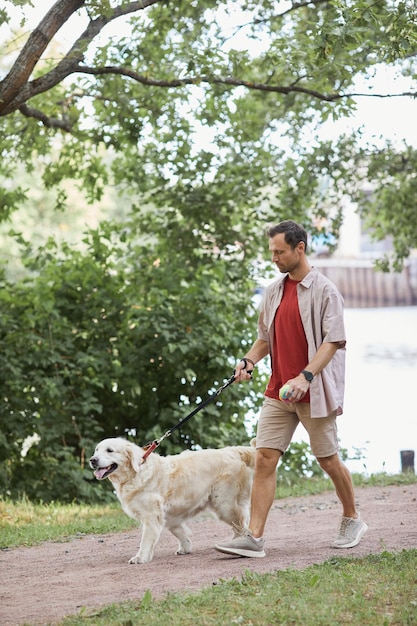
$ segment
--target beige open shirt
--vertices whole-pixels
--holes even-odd
[[[310,362],[323,342],[337,343],[339,348],[329,363],[319,375],[315,376],[310,386],[310,403],[311,417],[325,417],[335,412],[339,416],[343,411],[343,402],[345,382],[345,354],[346,338],[343,311],[343,297],[331,281],[313,267],[303,280],[297,286],[298,301],[300,313],[308,345],[308,358]],[[267,287],[262,301],[258,323],[258,338],[268,343],[270,357],[273,364],[274,332],[274,317],[282,298],[284,281],[288,275],[284,275]]]

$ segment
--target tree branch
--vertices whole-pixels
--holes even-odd
[[[7,109],[8,105],[15,98],[29,78],[40,58],[53,37],[56,33],[75,11],[85,4],[85,0],[58,0],[48,12],[31,34],[17,58],[10,71],[0,84],[0,114]]]
[[[290,93],[301,93],[322,101],[333,102],[342,98],[359,97],[375,97],[379,98],[394,97],[416,97],[417,93],[407,92],[396,94],[343,93],[332,93],[328,94],[297,85],[297,81],[288,86],[272,85],[268,83],[256,83],[230,77],[203,76],[169,80],[163,80],[153,79],[147,76],[142,75],[129,68],[113,66],[106,66],[102,68],[96,68],[85,66],[80,66],[76,72],[94,75],[116,74],[128,77],[142,84],[150,86],[165,88],[175,88],[190,85],[197,85],[201,83],[212,84],[227,85],[235,87],[242,86],[250,90],[278,93],[286,95]]]
[[[188,85],[197,85],[202,83],[224,85],[235,87],[243,86],[250,90],[284,94],[297,93],[304,94],[321,101],[334,102],[343,98],[363,97],[372,98],[417,97],[417,92],[405,92],[394,94],[344,93],[325,94],[309,88],[298,86],[296,81],[288,86],[281,86],[262,83],[255,83],[229,77],[225,78],[210,76],[193,77],[170,80],[158,80],[140,74],[129,68],[113,66],[108,66],[101,68],[96,68],[85,66],[78,66],[71,72],[95,75],[120,75],[132,79],[141,84],[165,89],[182,87]],[[19,107],[20,112],[27,117],[32,117],[38,119],[47,127],[58,128],[67,132],[72,132],[72,125],[66,118],[61,119],[50,117],[40,111],[21,103]],[[37,81],[43,81],[43,77]]]
[[[25,117],[37,119],[43,123],[43,125],[49,128],[57,128],[65,131],[70,133],[72,130],[72,126],[69,120],[53,118],[48,116],[42,112],[38,110],[24,104],[19,107],[19,110]]]
[[[286,94],[294,92],[304,93],[319,99],[327,101],[332,101],[344,97],[340,94],[323,94],[317,91],[297,86],[294,84],[290,86],[281,86],[262,83],[256,83],[230,77],[223,78],[214,76],[201,76],[170,80],[162,80],[154,79],[140,74],[129,68],[113,66],[106,66],[102,68],[96,68],[85,66],[80,66],[77,72],[94,75],[116,74],[128,77],[144,85],[166,88],[173,88],[203,83],[210,84],[227,85],[235,87],[242,86],[252,90],[256,90]]]
[[[89,74],[95,76],[110,74],[124,76],[144,85],[162,88],[176,88],[204,83],[222,85],[232,87],[244,87],[250,90],[282,94],[299,93],[321,101],[334,102],[343,98],[360,97],[384,98],[391,97],[416,97],[415,93],[390,94],[386,95],[381,94],[343,93],[339,92],[325,93],[302,86],[301,78],[286,86],[272,84],[273,74],[264,83],[256,83],[228,76],[224,77],[212,75],[169,80],[160,80],[143,75],[129,68],[116,66],[92,67],[82,65],[86,51],[91,43],[106,25],[115,19],[140,11],[164,0],[142,0],[129,2],[110,10],[106,13],[90,20],[86,28],[62,60],[51,70],[29,82],[28,78],[33,72],[41,56],[57,31],[69,18],[72,14],[85,5],[86,0],[57,0],[30,36],[9,73],[0,84],[0,116],[19,110],[23,115],[40,120],[45,126],[59,128],[71,133],[71,125],[65,117],[61,119],[50,117],[26,104],[32,97],[50,90],[72,74]],[[290,11],[304,6],[308,0],[293,1]],[[312,4],[319,5],[327,0],[312,0]]]
[[[136,1],[114,8],[111,12],[90,21],[86,29],[76,41],[70,50],[55,68],[31,82],[27,82],[35,67],[50,41],[62,25],[80,8],[85,5],[85,0],[58,0],[42,20],[37,28],[33,31],[6,78],[0,82],[0,115],[6,115],[20,108],[27,100],[40,93],[47,91],[58,84],[69,75],[76,71],[89,45],[105,26],[115,19],[144,9],[161,1],[162,0],[146,0]]]

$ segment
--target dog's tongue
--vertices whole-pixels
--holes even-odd
[[[98,480],[103,479],[103,478],[106,473],[108,468],[100,468],[95,471],[94,470],[94,475]]]

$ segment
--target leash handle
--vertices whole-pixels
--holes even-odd
[[[246,358],[248,357],[243,357],[240,361],[244,363],[244,368],[243,368],[250,376],[252,379],[253,369],[255,367],[255,363],[250,359]],[[252,369],[249,369],[248,367],[248,363],[251,363],[252,367],[253,365]]]

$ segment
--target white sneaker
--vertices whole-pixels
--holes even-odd
[[[265,541],[263,538],[255,539],[249,531],[246,531],[245,533],[235,538],[231,541],[227,543],[214,545],[215,549],[223,553],[245,557],[255,557],[260,558],[265,557],[264,547]]]
[[[360,514],[357,519],[346,517],[342,517],[338,537],[332,542],[332,547],[339,548],[350,548],[356,546],[368,529],[368,527],[361,519]]]

